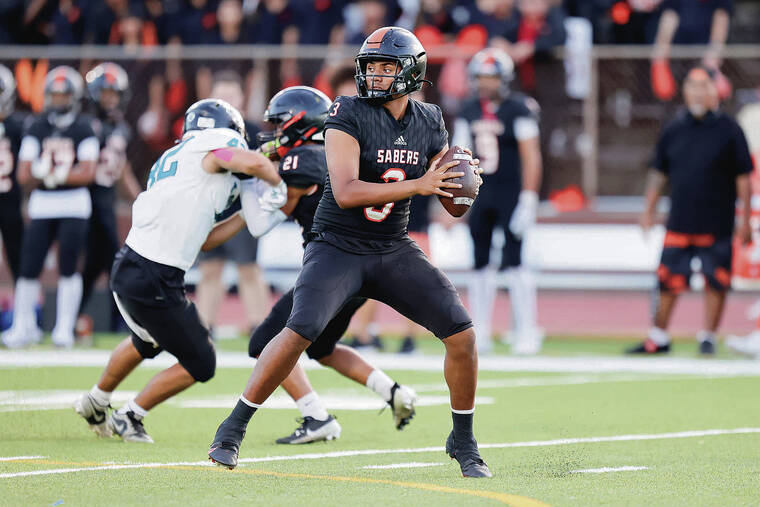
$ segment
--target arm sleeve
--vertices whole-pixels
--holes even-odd
[[[472,148],[473,141],[472,134],[468,121],[463,118],[457,118],[454,123],[454,129],[452,137],[452,146],[459,146]]]
[[[20,147],[18,157],[19,161],[34,161],[39,157],[41,150],[41,146],[39,140],[35,137],[31,135],[27,135],[23,137]]]
[[[88,137],[82,140],[77,147],[77,158],[79,162],[88,161],[97,161],[99,156],[100,144],[96,137],[92,136],[93,137]]]
[[[328,116],[325,122],[324,129],[326,130],[331,128],[343,131],[360,141],[360,129],[351,98],[343,96],[339,96],[333,103],[329,110]]]
[[[753,169],[753,162],[746,138],[742,129],[737,125],[735,128],[735,133],[733,137],[733,152],[734,166],[737,176],[750,173]]]
[[[513,129],[515,138],[519,141],[535,138],[539,136],[539,127],[537,122],[533,116],[518,116],[513,123]]]
[[[265,182],[255,179],[241,181],[241,193],[240,197],[244,219],[245,219],[248,229],[252,236],[259,237],[265,234],[277,225],[288,218],[281,210],[263,210],[259,202],[259,199],[268,186]]]

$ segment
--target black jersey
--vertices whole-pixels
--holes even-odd
[[[745,136],[741,128],[733,118],[722,112],[706,114],[703,118],[697,119],[685,110],[681,110],[663,130],[657,143],[652,167],[667,176],[669,181],[671,205],[666,227],[671,231],[690,234],[712,234],[719,238],[732,236],[735,221],[736,177],[752,172],[753,163]]]
[[[370,183],[384,183],[419,178],[424,174],[431,159],[448,144],[448,136],[439,106],[410,99],[403,118],[398,122],[385,107],[371,105],[355,96],[351,97],[341,96],[333,104],[325,124],[325,130],[332,128],[343,131],[357,139],[360,147],[359,179]],[[407,232],[410,198],[376,207],[341,209],[335,201],[328,176],[323,195],[315,217],[313,231],[317,233],[329,232],[328,238],[338,236],[352,240],[342,246],[361,253],[375,252],[386,248],[382,242],[392,242],[405,236]],[[357,240],[370,240],[364,244]]]
[[[35,160],[42,156],[51,156],[54,167],[65,164],[72,167],[78,163],[79,150],[84,141],[91,141],[95,143],[94,152],[96,156],[98,148],[95,133],[91,125],[93,119],[86,115],[78,115],[73,122],[63,128],[59,128],[50,122],[47,114],[43,113],[34,118],[28,127],[22,140],[22,145],[26,143],[25,138],[30,137],[37,141],[31,151],[19,154],[27,160]],[[59,190],[71,187],[67,185],[63,185],[52,190]],[[46,191],[51,190],[40,186],[38,190]]]
[[[93,186],[98,186],[110,188],[121,179],[123,170],[127,159],[126,149],[131,137],[131,130],[125,121],[121,118],[108,117],[100,115],[92,120],[92,126],[100,144],[100,152]]]
[[[494,191],[502,195],[507,190],[519,193],[522,179],[521,161],[518,148],[518,127],[520,119],[526,119],[534,122],[538,121],[539,109],[537,101],[521,93],[513,92],[497,106],[493,102],[482,101],[478,98],[471,98],[464,103],[459,115],[460,120],[466,121],[472,138],[474,155],[480,159],[480,166],[484,171],[481,193]]]
[[[15,112],[0,122],[0,197],[4,195],[19,195],[19,188],[16,177],[16,169],[19,150],[23,133],[25,115]]]
[[[302,228],[304,243],[308,242],[313,220],[323,193],[324,185],[327,178],[327,169],[324,146],[317,144],[309,144],[291,149],[279,164],[279,174],[288,186],[306,188],[314,184],[318,185],[317,191],[310,195],[304,195],[299,200],[291,215]]]

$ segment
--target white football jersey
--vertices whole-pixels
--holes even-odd
[[[136,252],[147,259],[187,271],[192,265],[215,222],[215,215],[222,212],[238,194],[240,181],[229,172],[210,174],[202,169],[202,159],[209,151],[227,147],[248,148],[243,138],[237,131],[224,128],[216,128],[187,132],[178,144],[164,152],[151,169],[146,190],[140,193],[132,208],[132,226],[125,243]]]

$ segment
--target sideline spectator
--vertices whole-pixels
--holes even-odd
[[[667,181],[670,188],[671,205],[660,266],[657,270],[659,281],[658,307],[648,338],[640,345],[627,351],[633,354],[653,354],[670,352],[670,337],[666,330],[678,295],[688,288],[692,270],[692,258],[697,257],[701,262],[701,271],[705,279],[705,327],[697,334],[700,355],[714,355],[716,346],[716,332],[721,318],[726,294],[731,284],[732,245],[737,197],[742,201],[744,211],[735,231],[745,245],[751,240],[750,217],[750,202],[751,192],[749,176],[753,166],[746,139],[741,128],[734,119],[718,110],[718,92],[709,69],[697,67],[689,72],[682,86],[686,110],[680,111],[674,120],[665,127],[657,144],[646,192],[646,209],[640,220],[645,233],[654,223],[656,204]]]

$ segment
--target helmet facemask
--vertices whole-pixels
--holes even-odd
[[[355,77],[358,95],[359,97],[375,103],[383,103],[420,90],[424,81],[420,78],[424,76],[425,60],[421,61],[412,56],[397,57],[378,54],[370,54],[366,55],[360,55],[355,58],[356,73]],[[390,62],[395,64],[395,75],[376,74],[367,72],[367,65],[374,62]],[[393,78],[389,85],[383,89],[373,87],[372,79],[377,76],[386,79]]]

